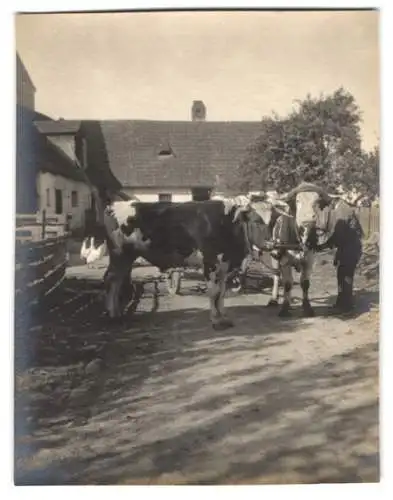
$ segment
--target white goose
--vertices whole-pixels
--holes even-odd
[[[90,268],[92,267],[92,263],[101,259],[105,255],[106,251],[106,242],[104,241],[101,245],[95,246],[95,237],[85,238],[83,241],[81,250],[80,255],[81,259],[86,261],[87,266]],[[88,240],[90,243],[89,248],[87,245]]]

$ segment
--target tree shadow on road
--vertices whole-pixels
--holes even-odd
[[[235,328],[217,332],[211,328],[207,310],[194,308],[174,311],[160,311],[155,314],[137,313],[130,324],[125,322],[108,327],[98,314],[99,306],[94,303],[82,313],[61,324],[37,332],[37,341],[42,346],[34,354],[34,369],[17,383],[16,400],[16,483],[21,484],[104,484],[122,482],[135,482],[167,481],[205,484],[251,482],[309,482],[378,480],[378,420],[377,387],[368,402],[360,403],[350,401],[356,390],[365,393],[365,387],[378,376],[375,372],[377,345],[373,344],[319,364],[298,370],[288,357],[278,355],[289,341],[286,337],[298,331],[301,336],[306,324],[298,316],[282,321],[277,318],[277,311],[256,305],[233,306],[227,309],[236,321]],[[32,467],[25,457],[38,456]]]
[[[289,370],[286,362],[270,366],[268,361],[263,365],[234,370],[230,368],[207,380],[202,380],[206,373],[205,361],[195,358],[193,363],[203,371],[199,380],[189,365],[171,365],[170,373],[156,373],[157,382],[154,393],[147,390],[135,398],[120,396],[115,408],[116,395],[101,400],[96,417],[103,425],[101,431],[97,421],[68,434],[68,445],[64,445],[66,459],[58,461],[56,470],[48,468],[46,476],[41,470],[41,484],[127,484],[166,483],[211,484],[298,483],[379,481],[378,428],[377,345],[373,343],[301,370]],[[123,366],[123,374],[118,376],[118,385],[130,384],[129,376]],[[183,393],[174,382],[181,378],[188,388]],[[29,478],[25,475],[20,481],[36,485],[37,476]]]
[[[379,291],[363,289],[356,291],[354,298],[354,307],[352,311],[340,314],[332,310],[332,307],[336,300],[336,295],[327,295],[320,297],[313,297],[312,301],[314,312],[316,316],[333,316],[340,317],[343,319],[354,319],[371,310],[379,305]]]

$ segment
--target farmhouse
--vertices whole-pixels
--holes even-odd
[[[207,121],[207,106],[200,100],[194,100],[191,105],[190,120],[181,121],[129,120],[56,120],[35,111],[35,88],[21,60],[17,55],[17,119],[18,129],[17,144],[17,212],[45,211],[49,215],[71,215],[71,228],[84,226],[88,212],[92,214],[93,201],[80,166],[85,169],[95,185],[103,190],[116,192],[120,190],[143,201],[172,201],[179,202],[209,199],[213,192],[220,193],[226,191],[229,177],[245,157],[249,147],[259,135],[260,122],[233,121]]]
[[[16,176],[16,213],[36,213],[45,211],[47,216],[58,215],[60,220],[69,217],[71,229],[82,227],[85,221],[85,210],[91,207],[91,196],[90,191],[84,180],[83,174],[67,152],[58,147],[55,142],[39,131],[35,125],[36,120],[42,123],[52,123],[51,118],[36,111],[35,106],[35,88],[27,71],[18,55],[16,59],[17,91],[16,118],[17,127]],[[75,132],[70,125],[70,133]]]
[[[116,190],[120,189],[130,195],[136,196],[142,201],[153,201],[168,200],[177,202],[208,199],[213,191],[218,192],[225,190],[228,177],[244,158],[248,147],[259,135],[260,122],[210,122],[206,120],[206,105],[201,101],[193,101],[191,108],[191,121],[117,120],[104,120],[100,121],[82,120],[78,122],[72,120],[36,121],[37,129],[72,158],[77,157],[98,187]]]

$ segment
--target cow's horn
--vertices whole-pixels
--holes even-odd
[[[322,188],[314,183],[309,183],[305,182],[300,184],[288,192],[283,194],[278,197],[279,200],[284,201],[289,201],[295,197],[298,194],[302,192],[315,192],[319,194],[323,198],[327,201],[331,201],[331,199],[326,191]]]
[[[275,210],[281,215],[286,216],[292,218],[293,218],[293,215],[289,214],[291,213],[286,212],[280,208],[276,205],[274,205]]]

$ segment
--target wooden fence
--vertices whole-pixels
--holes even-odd
[[[34,214],[17,214],[16,219],[15,240],[15,310],[18,315],[28,306],[35,302],[39,302],[57,288],[64,279],[67,262],[67,254],[68,218],[59,216],[47,217],[45,212]]]
[[[365,237],[366,239],[376,232],[380,233],[380,211],[379,207],[357,207],[356,212],[364,232]]]
[[[66,215],[47,216],[45,210],[42,211],[35,214],[16,214],[16,231],[15,236],[17,241],[21,242],[26,241],[35,241],[44,240],[48,238],[58,237],[67,234],[69,227],[70,217]]]
[[[66,240],[66,235],[37,242],[16,242],[15,255],[15,309],[23,308],[42,299],[47,296],[60,285],[64,278],[67,263]]]

